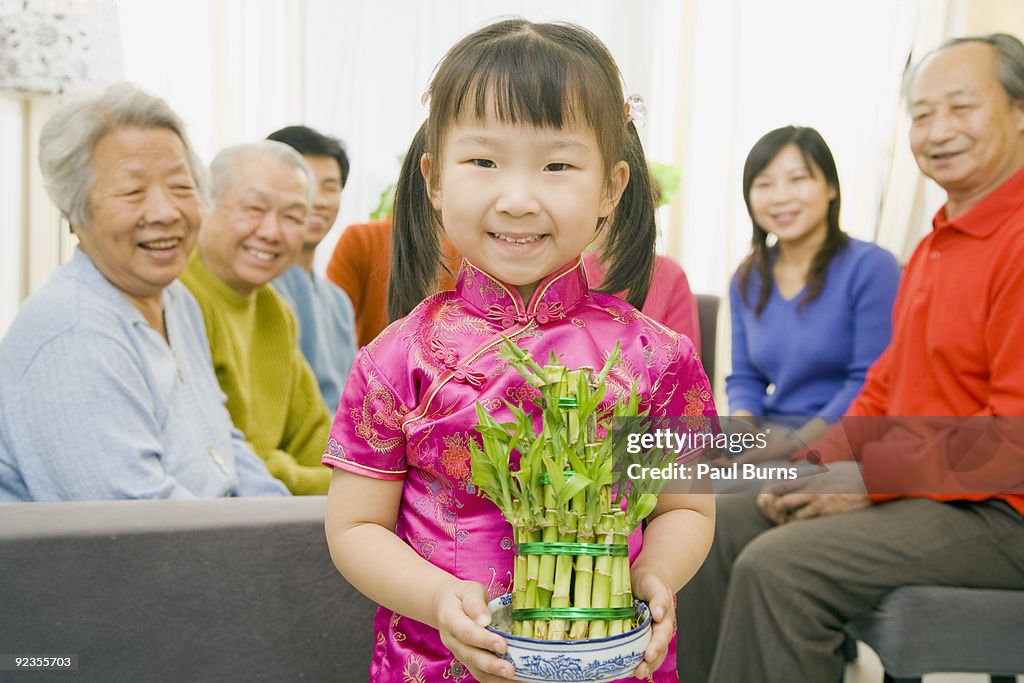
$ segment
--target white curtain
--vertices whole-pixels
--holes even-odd
[[[389,0],[346,2],[327,0],[178,0],[173,3],[119,0],[125,78],[166,99],[185,120],[198,153],[207,162],[223,146],[260,138],[284,124],[305,123],[345,140],[353,163],[338,223],[320,251],[317,266],[322,267],[342,226],[365,220],[385,187],[396,178],[400,157],[426,112],[419,102],[435,64],[458,38],[499,16],[520,15],[535,20],[568,20],[587,26],[607,43],[622,70],[628,93],[639,92],[648,100],[648,126],[640,131],[650,159],[679,164],[684,179],[675,203],[660,214],[663,248],[683,264],[696,290],[724,295],[729,277],[748,247],[749,224],[740,194],[740,171],[749,146],[767,130],[790,122],[817,127],[837,157],[843,192],[843,225],[855,236],[879,240],[903,257],[909,238],[904,183],[918,176],[905,157],[905,131],[897,129],[899,79],[909,51],[932,46],[954,28],[962,0],[772,0],[651,0],[629,3],[613,0]],[[4,273],[0,278],[0,333],[11,317],[9,265],[20,247],[1,231]],[[22,145],[20,113],[7,102],[0,108],[0,145]],[[3,198],[18,200],[18,183],[5,180],[22,171],[2,154]],[[1,202],[5,224],[15,212],[7,202]]]
[[[888,167],[883,174],[885,181],[881,194],[881,212],[876,241],[901,257],[904,262],[921,238],[931,228],[931,218],[944,201],[944,195],[936,185],[921,174],[909,147],[909,118],[906,113],[905,103],[901,101],[895,106],[893,121],[893,140]],[[964,22],[964,0],[934,0],[920,3],[912,44],[908,53],[908,63],[911,67],[948,37],[961,33]]]
[[[157,3],[150,0],[120,0],[120,7],[126,78],[167,101],[185,121],[196,150],[207,163],[223,147],[262,138],[280,126],[301,122],[304,116],[302,47],[304,2],[271,0],[177,0],[172,3]]]

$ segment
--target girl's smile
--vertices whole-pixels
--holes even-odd
[[[532,244],[544,239],[547,235],[519,235],[504,233],[495,233],[489,233],[492,237],[510,244],[519,245],[523,245]]]
[[[558,129],[503,123],[492,115],[483,120],[460,120],[447,129],[439,163],[434,164],[427,154],[420,163],[434,209],[438,211],[449,241],[469,262],[516,288],[527,302],[537,282],[579,256],[595,236],[599,222],[612,212],[630,176],[626,162],[614,163],[610,177],[593,130],[588,125],[570,122]]]

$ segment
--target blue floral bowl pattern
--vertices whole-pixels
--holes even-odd
[[[599,639],[547,641],[509,635],[510,621],[508,613],[512,597],[510,593],[491,600],[488,606],[492,615],[492,625],[487,628],[502,636],[509,644],[504,658],[515,666],[517,680],[530,681],[539,683],[576,682],[603,683],[629,677],[642,660],[651,637],[651,618],[647,604],[638,601],[634,602],[639,626],[623,634]]]

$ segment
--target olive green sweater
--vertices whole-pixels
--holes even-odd
[[[331,422],[314,376],[298,345],[294,316],[287,304],[268,284],[247,295],[241,294],[213,274],[201,260],[198,248],[193,253],[180,279],[194,294],[202,310],[217,379],[227,398],[227,406],[235,426],[242,431],[255,452],[265,461],[271,474],[279,479],[295,494],[325,494],[328,487],[331,472],[320,464],[329,433]]]

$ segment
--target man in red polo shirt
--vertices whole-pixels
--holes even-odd
[[[680,595],[680,672],[682,681],[832,681],[842,679],[842,625],[900,585],[944,584],[1024,589],[1024,495],[994,494],[994,490],[1024,491],[1024,456],[1005,434],[966,434],[967,419],[947,429],[930,429],[937,421],[914,416],[975,416],[990,425],[1015,424],[1003,416],[1024,416],[1024,234],[1024,45],[1011,35],[999,34],[950,41],[923,59],[909,80],[910,144],[920,169],[947,192],[947,201],[933,219],[933,231],[919,244],[907,266],[894,309],[894,335],[889,347],[871,368],[863,388],[848,410],[849,422],[876,420],[902,423],[907,453],[896,455],[895,440],[853,439],[852,450],[861,462],[830,465],[835,472],[862,470],[867,488],[838,487],[825,494],[812,476],[780,492],[719,496],[716,538],[706,564]],[[949,456],[970,450],[987,437],[1005,487],[990,487],[950,475]],[[821,449],[826,461],[836,458],[834,438]]]

